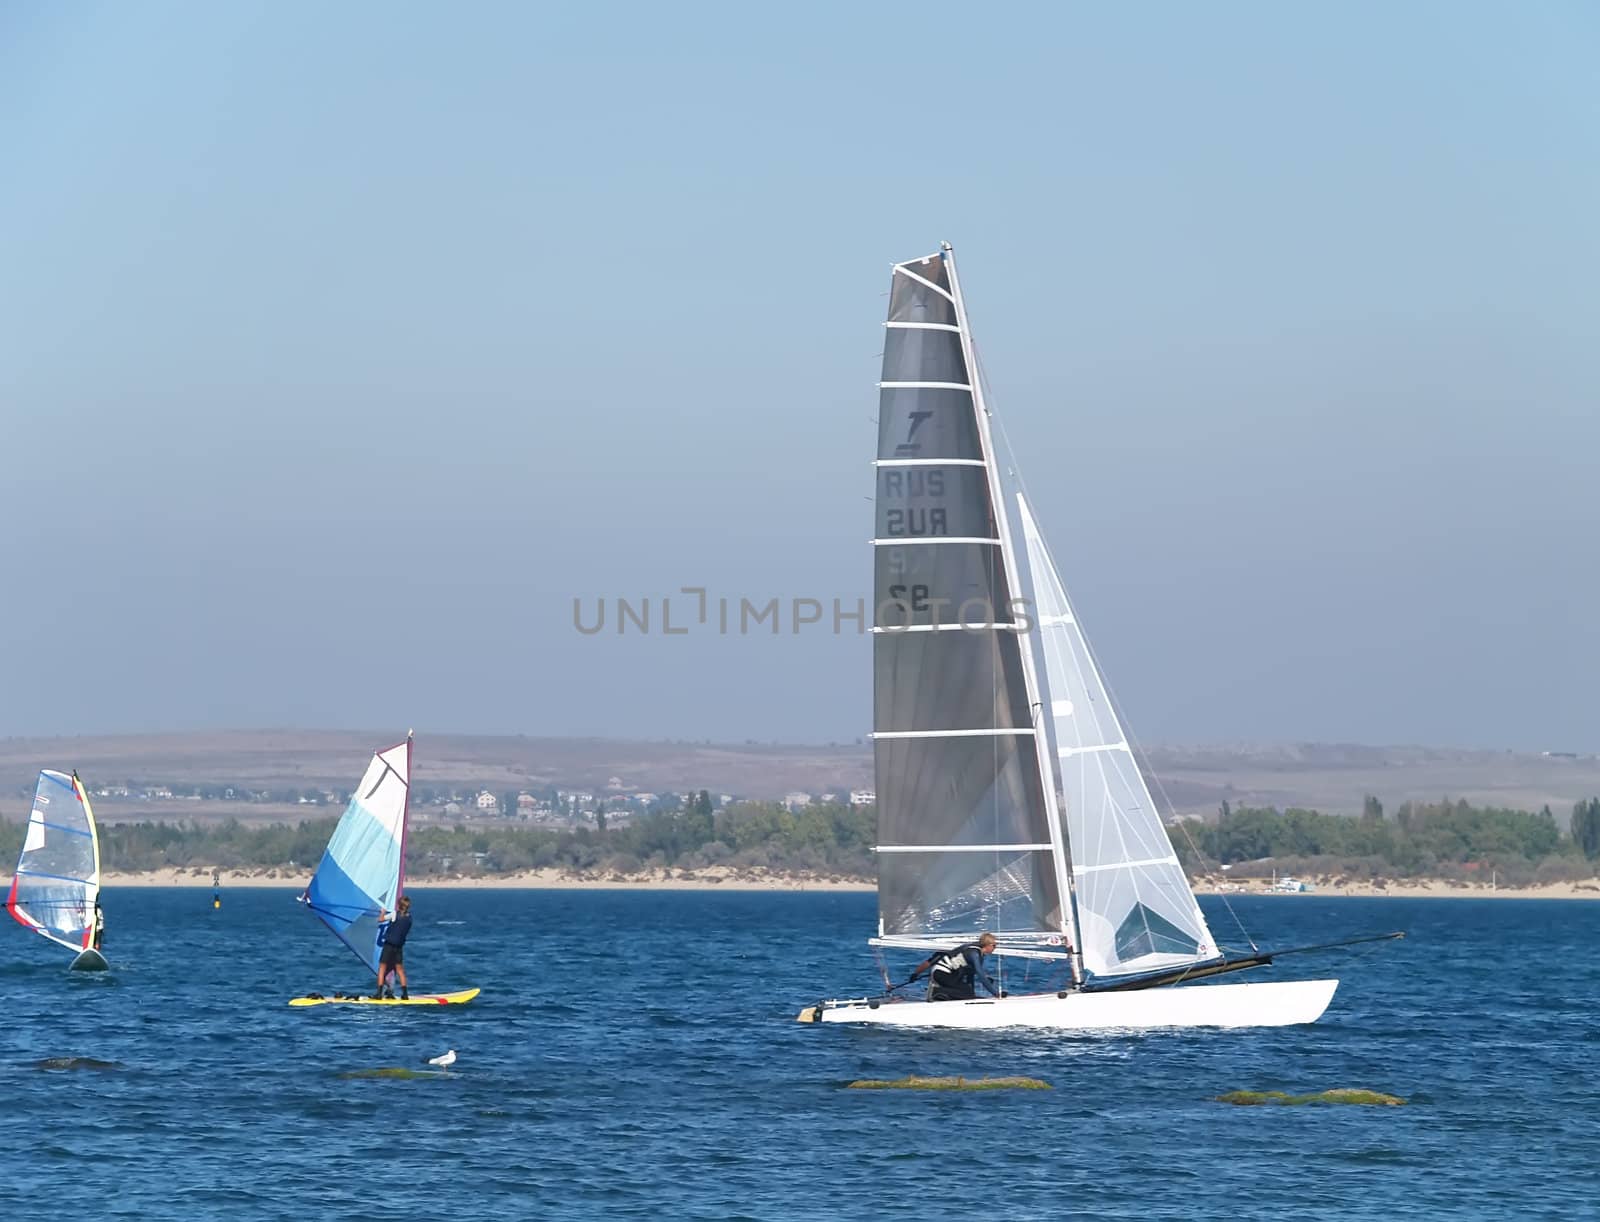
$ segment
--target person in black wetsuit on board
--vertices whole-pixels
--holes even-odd
[[[98,896],[95,901],[92,941],[93,948],[97,951],[102,950],[105,922]]]
[[[409,999],[407,979],[403,964],[403,949],[412,925],[410,896],[401,896],[397,902],[397,913],[382,934],[380,960],[375,998],[384,998],[386,983],[392,971],[400,983],[401,999]],[[388,917],[387,910],[380,909],[379,922],[384,922]],[[393,997],[392,986],[388,994]]]
[[[977,941],[931,956],[913,970],[906,983],[916,982],[925,971],[929,977],[928,1001],[972,1000],[976,995],[976,985],[981,983],[992,996],[1001,998],[1005,995],[983,968],[983,958],[994,950],[997,941],[991,933],[983,933]]]

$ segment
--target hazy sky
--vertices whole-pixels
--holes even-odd
[[[875,385],[890,264],[954,242],[987,375],[1064,576],[1135,730],[1145,741],[1307,740],[1600,748],[1600,409],[1600,9],[1589,3],[863,5],[185,4],[11,0],[0,7],[0,648],[0,734],[282,725],[731,739],[850,740],[870,727],[868,638],[815,627],[773,636],[578,634],[572,605],[707,586],[712,597],[855,599],[870,593]]]

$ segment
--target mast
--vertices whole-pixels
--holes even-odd
[[[97,825],[93,815],[87,792],[74,768],[71,774],[72,780],[77,796],[83,807],[90,835],[93,852],[93,867],[92,884],[94,892],[94,904],[89,911],[84,946],[85,950],[93,945],[95,926],[94,910],[98,905],[98,894],[101,876],[100,849],[98,839]]]
[[[97,890],[100,883],[101,867],[100,850],[97,826],[87,792],[75,770],[71,774],[84,810],[93,845],[93,863],[94,869],[93,880]]]
[[[990,423],[990,414],[983,391],[952,245],[945,241],[940,248],[946,263],[963,354],[968,369],[973,407],[985,464],[1008,591],[1016,598],[1024,588],[1012,540],[1007,508],[1000,490],[1000,475]],[[1082,978],[1075,895],[1066,865],[1067,851],[1057,805],[1053,769],[1046,758],[1052,739],[1039,731],[1044,707],[1031,649],[1019,643],[1028,705],[1036,731],[1035,754],[1051,843],[1053,866],[1062,908],[1064,931],[1072,947],[1071,965],[1074,983],[1080,983]]]
[[[412,753],[414,730],[409,728],[406,743],[406,768],[405,789],[400,824],[400,841],[399,864],[396,886],[395,901],[397,905],[403,890],[406,860],[406,845],[409,817],[409,795],[412,779]]]

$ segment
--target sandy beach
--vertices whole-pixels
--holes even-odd
[[[1600,879],[1549,884],[1519,888],[1481,883],[1465,883],[1435,879],[1417,879],[1402,881],[1390,881],[1383,885],[1311,880],[1311,890],[1297,892],[1279,892],[1263,886],[1220,887],[1209,881],[1195,883],[1194,888],[1197,895],[1268,895],[1282,899],[1345,897],[1559,899],[1600,899]]]
[[[620,890],[624,889],[818,892],[870,892],[876,889],[874,880],[713,867],[691,873],[657,870],[626,874],[579,876],[552,869],[521,871],[503,875],[437,876],[407,880],[407,888]],[[1269,895],[1282,899],[1345,897],[1560,899],[1600,899],[1600,878],[1520,888],[1435,880],[1392,881],[1383,886],[1312,879],[1310,891],[1276,893],[1264,885],[1247,885],[1225,889],[1206,879],[1194,883],[1198,895]],[[210,869],[166,869],[135,873],[107,872],[103,877],[104,887],[211,887]],[[309,879],[309,872],[274,870],[222,871],[221,887],[278,887],[300,891]],[[9,877],[0,876],[0,886],[9,886]]]

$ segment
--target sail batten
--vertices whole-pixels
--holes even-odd
[[[394,912],[403,880],[404,842],[410,779],[410,738],[405,742],[375,753],[351,798],[301,899],[356,957],[376,973],[383,927],[379,922],[380,911]]]
[[[873,851],[880,853],[911,852],[931,853],[936,852],[996,852],[1047,851],[1055,847],[1049,842],[1024,844],[974,844],[940,845],[927,844],[915,845],[898,845],[878,844]]]

